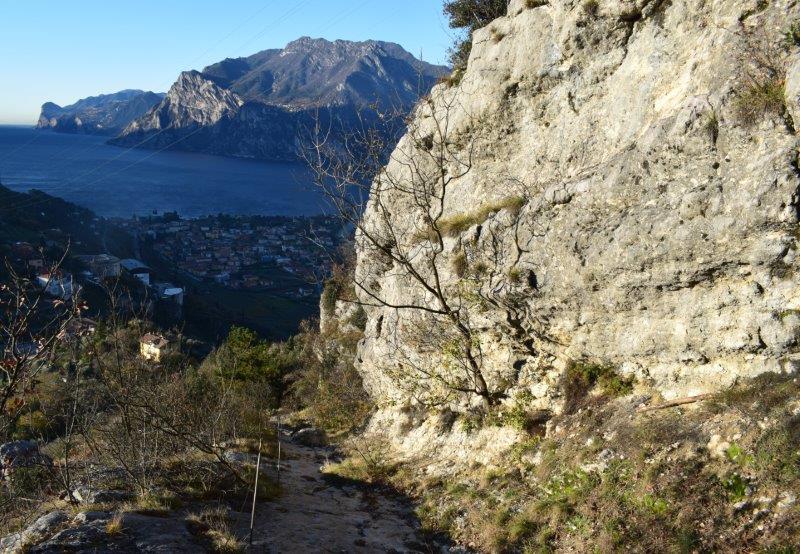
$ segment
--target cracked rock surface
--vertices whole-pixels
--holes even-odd
[[[797,47],[785,47],[785,27],[800,15],[794,2],[776,1],[761,9],[748,0],[602,1],[594,14],[575,0],[554,0],[532,8],[523,0],[513,0],[508,15],[475,32],[469,65],[459,85],[434,88],[432,104],[419,107],[415,121],[423,134],[446,115],[454,149],[474,150],[472,169],[451,183],[444,201],[445,217],[471,216],[483,207],[517,195],[525,200],[519,213],[497,208],[462,232],[447,238],[438,265],[445,286],[462,286],[452,260],[465,255],[468,263],[489,268],[476,284],[489,305],[465,307],[480,335],[486,380],[510,402],[523,393],[532,397],[531,407],[559,411],[562,401],[559,383],[566,365],[573,361],[608,365],[668,399],[714,391],[763,372],[794,372],[799,364],[800,293],[794,268],[798,249],[798,140],[794,130],[800,92]],[[413,326],[404,310],[367,306],[368,324],[357,358],[367,387],[386,413],[375,418],[372,429],[387,430],[397,448],[410,454],[422,448],[457,457],[464,444],[457,431],[448,444],[434,422],[407,411],[416,402],[402,376],[414,374],[404,361],[440,355],[422,350],[412,338]],[[785,108],[761,112],[755,121],[743,122],[738,114],[754,52],[777,52],[771,59],[779,73],[786,71]],[[415,301],[433,303],[424,291],[361,243],[356,274],[377,293],[398,305]],[[403,247],[413,249],[420,236],[420,212],[390,191],[383,198]],[[424,160],[419,140],[406,135],[386,171],[402,182],[407,168],[397,158]],[[380,215],[373,199],[366,213],[367,224],[376,223]],[[468,409],[468,401],[449,406],[456,411]]]

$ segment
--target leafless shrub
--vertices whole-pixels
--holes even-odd
[[[447,211],[459,203],[452,190],[455,183],[472,172],[479,149],[485,141],[482,122],[470,117],[454,118],[464,108],[454,97],[444,96],[435,101],[423,98],[399,147],[389,154],[385,135],[367,127],[348,136],[344,150],[329,142],[329,132],[318,123],[304,152],[317,184],[342,219],[355,228],[358,250],[384,268],[411,293],[407,302],[388,298],[375,283],[356,271],[352,281],[360,303],[367,307],[381,307],[398,316],[401,325],[419,355],[398,348],[384,371],[423,403],[438,404],[464,398],[478,397],[486,407],[496,404],[504,393],[492,387],[486,377],[480,336],[474,327],[474,310],[492,303],[481,288],[493,278],[509,279],[500,267],[518,254],[503,247],[501,237],[490,232],[490,240],[497,242],[488,259],[472,265],[477,272],[483,266],[486,274],[454,284],[446,278],[452,267],[446,242],[501,211],[509,216],[512,229],[517,224],[522,207],[528,202],[522,194],[483,205],[472,213],[450,215]]]

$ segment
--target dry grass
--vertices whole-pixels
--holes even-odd
[[[491,28],[492,41],[496,44],[502,41],[507,35],[503,32],[495,28]]]
[[[173,492],[165,491],[160,493],[152,492],[144,494],[138,495],[135,500],[124,504],[121,511],[133,512],[148,515],[160,517],[166,517],[171,512],[181,507],[182,503],[178,497]]]
[[[455,274],[459,277],[463,277],[467,273],[468,267],[468,263],[466,255],[463,251],[461,251],[453,257],[452,262],[453,270]]]
[[[411,478],[398,467],[389,476],[390,481],[418,501],[418,516],[426,529],[448,533],[460,543],[472,543],[479,552],[732,552],[793,552],[800,529],[800,506],[796,503],[779,510],[774,499],[800,494],[800,418],[786,408],[800,396],[800,380],[785,376],[767,375],[720,394],[711,402],[637,415],[633,398],[583,404],[579,413],[558,415],[550,423],[553,430],[547,438],[525,440],[495,467],[476,466],[447,478],[429,476],[420,468]],[[722,457],[714,456],[706,447],[711,433],[737,435]],[[761,519],[754,515],[762,506],[770,511]],[[740,500],[749,503],[745,511],[733,508]]]
[[[768,81],[753,83],[742,91],[735,102],[735,108],[737,119],[745,126],[753,126],[766,117],[783,114],[785,110],[785,82],[781,77]]]
[[[454,215],[450,217],[439,219],[437,226],[443,235],[448,236],[455,236],[464,232],[474,225],[483,223],[490,215],[504,210],[508,210],[515,214],[519,212],[525,204],[526,200],[518,196],[514,196],[502,200],[485,204],[473,211]],[[419,236],[419,240],[430,239],[429,233],[424,236]]]
[[[443,84],[449,88],[451,88],[459,85],[463,79],[465,72],[465,68],[454,68],[452,72],[449,74],[439,78],[438,84]]]
[[[600,6],[598,0],[586,0],[581,6],[583,12],[592,17],[596,17],[599,13]]]
[[[340,463],[326,463],[321,470],[323,474],[329,475],[353,481],[374,484],[387,484],[394,478],[400,468],[399,464],[391,460],[391,450],[387,443],[374,439],[367,439],[357,438],[350,441],[346,446],[348,457]]]
[[[113,536],[121,534],[124,530],[122,521],[122,517],[120,515],[116,515],[105,525],[105,531],[108,535]]]
[[[199,513],[188,515],[187,520],[197,528],[210,544],[211,551],[220,554],[234,554],[246,551],[245,546],[243,542],[238,539],[232,531],[230,525],[230,520],[227,508],[219,507],[206,509]]]

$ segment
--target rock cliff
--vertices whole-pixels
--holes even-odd
[[[130,122],[143,115],[162,100],[163,94],[134,90],[125,90],[117,93],[85,98],[71,105],[62,107],[50,102],[44,104],[36,126],[40,129],[51,129],[58,132],[106,135],[115,135],[122,131]]]
[[[283,49],[266,50],[245,58],[227,59],[206,68],[201,72],[184,72],[160,104],[130,124],[111,144],[149,148],[167,148],[273,160],[292,160],[298,158],[298,138],[312,126],[318,113],[324,120],[340,123],[346,128],[356,120],[358,110],[374,103],[408,112],[422,93],[427,92],[447,69],[419,61],[397,44],[376,41],[354,42],[340,40],[333,42],[305,37],[290,43]]]
[[[411,305],[442,312],[436,293],[409,274],[411,268],[440,285],[458,318],[469,326],[471,346],[488,387],[504,406],[524,401],[529,408],[557,413],[564,408],[563,375],[574,364],[608,369],[633,382],[636,390],[671,398],[714,391],[764,372],[795,372],[800,362],[800,290],[794,268],[798,250],[798,140],[792,119],[800,114],[800,52],[787,27],[799,14],[795,2],[734,0],[602,0],[598,2],[511,0],[508,14],[475,33],[468,67],[458,83],[440,84],[418,108],[408,134],[401,140],[384,174],[376,181],[358,240],[357,282],[369,318],[357,360],[366,385],[382,409],[372,426],[393,428],[396,442],[408,451],[436,445],[442,434],[412,407],[443,404],[461,413],[477,403],[476,395],[447,395],[458,367],[447,335],[434,340],[442,315],[402,308]],[[364,234],[387,237],[379,249]],[[430,192],[422,202],[408,190]],[[495,436],[486,444],[512,441]]]

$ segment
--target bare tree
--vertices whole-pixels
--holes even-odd
[[[121,468],[143,495],[162,477],[165,460],[189,451],[206,454],[238,480],[242,479],[237,469],[225,458],[226,440],[233,438],[242,407],[236,403],[231,382],[206,379],[192,370],[188,359],[177,356],[176,367],[166,367],[144,360],[138,353],[139,340],[146,327],[143,316],[149,306],[132,297],[130,290],[112,282],[106,289],[109,314],[105,321],[106,337],[91,346],[88,353],[96,372],[95,381],[96,395],[84,402],[79,429],[85,442],[97,457]]]
[[[314,174],[316,184],[342,219],[355,228],[357,248],[366,256],[380,261],[396,280],[407,283],[406,291],[417,289],[421,294],[409,294],[401,301],[389,297],[365,275],[354,273],[353,282],[360,304],[392,309],[410,319],[405,336],[417,337],[417,352],[438,352],[438,357],[420,356],[408,357],[389,373],[415,390],[409,391],[430,403],[452,400],[453,395],[478,396],[486,407],[496,404],[503,396],[502,390],[492,390],[486,377],[481,342],[469,306],[480,299],[469,280],[452,281],[453,260],[448,251],[448,238],[459,234],[471,218],[448,216],[447,207],[459,204],[453,194],[453,185],[473,171],[481,138],[479,121],[463,116],[464,110],[451,95],[436,99],[424,98],[417,108],[416,116],[407,122],[407,132],[398,148],[389,154],[390,140],[382,128],[361,128],[333,144],[330,131],[318,122],[304,155]],[[482,215],[505,210],[518,212],[525,199],[518,199],[481,208]],[[439,387],[443,394],[430,395],[433,386]],[[382,114],[382,120],[392,119],[394,114]],[[461,117],[453,117],[459,109]]]
[[[52,264],[39,282],[21,272],[6,259],[5,263],[8,279],[5,284],[0,284],[0,343],[2,347],[2,358],[0,362],[0,439],[8,439],[22,414],[27,401],[38,384],[37,377],[47,365],[60,341],[60,337],[71,321],[80,315],[80,306],[70,277],[62,279],[62,267],[67,255],[68,248],[59,260]]]

